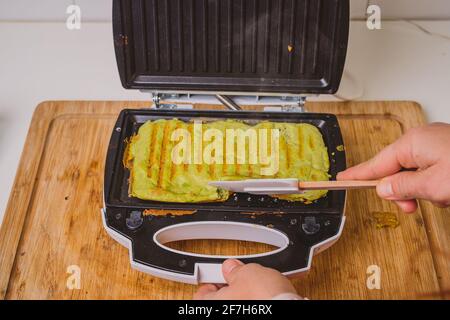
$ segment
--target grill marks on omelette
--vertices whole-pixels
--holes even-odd
[[[329,161],[327,151],[322,136],[317,128],[308,124],[301,124],[270,122],[262,122],[252,127],[242,122],[229,120],[204,123],[202,127],[203,133],[208,129],[217,129],[223,133],[223,143],[222,164],[217,163],[207,164],[194,164],[194,123],[188,123],[176,119],[170,120],[162,119],[145,123],[130,141],[124,159],[124,165],[130,169],[130,196],[146,200],[170,202],[202,202],[225,201],[231,195],[226,191],[217,189],[207,185],[210,180],[234,180],[254,178],[297,178],[301,180],[328,180]],[[241,129],[245,131],[250,128],[256,129],[258,141],[260,137],[258,129],[267,129],[266,155],[271,153],[271,129],[278,129],[280,134],[279,147],[279,171],[273,176],[262,176],[259,170],[267,164],[249,164],[250,154],[249,138],[245,139],[246,164],[237,164],[238,157],[236,136],[234,146],[234,164],[226,164],[227,129]],[[190,132],[191,143],[190,164],[177,164],[172,161],[172,152],[178,141],[172,141],[171,137],[173,132],[178,129],[184,129]],[[308,203],[325,195],[326,191],[307,191],[300,195],[279,195],[278,198],[294,201],[302,201]],[[197,150],[203,154],[206,146],[215,140],[207,142],[203,141],[201,150]]]

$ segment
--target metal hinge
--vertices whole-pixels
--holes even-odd
[[[307,112],[307,111],[305,107],[306,101],[306,96],[296,96],[294,97],[282,97],[280,101],[280,106],[274,107],[275,106],[266,107],[265,106],[264,111],[273,112],[277,112],[281,111],[288,112],[303,113]],[[285,102],[285,104],[282,103]]]
[[[173,110],[174,109],[192,109],[194,103],[215,104],[219,103],[234,111],[242,110],[241,105],[254,105],[252,104],[263,106],[265,111],[273,111],[278,112],[282,111],[289,112],[306,112],[305,108],[306,96],[261,96],[255,95],[252,102],[252,96],[229,96],[221,93],[215,94],[168,93],[163,93],[151,92],[154,108],[159,109]]]
[[[178,107],[178,105],[173,103],[161,103],[161,98],[162,98],[161,94],[153,94],[152,99],[155,108],[158,109],[169,109],[167,110],[177,109]],[[172,98],[176,98],[174,95]]]
[[[185,108],[185,106],[181,107],[176,103],[161,103],[161,100],[169,100],[175,101],[180,98],[180,94],[163,94],[153,93],[152,100],[156,109],[164,109],[168,110],[179,109]],[[241,107],[236,103],[229,97],[224,95],[216,94],[215,97],[221,103],[229,109],[235,111],[241,110]]]
[[[235,102],[229,97],[224,95],[216,94],[215,97],[226,107],[231,110],[236,111],[242,110],[242,108]]]
[[[301,96],[299,97],[295,97],[296,100],[297,98],[296,104],[292,104],[284,105],[282,106],[282,110],[288,112],[297,112],[302,113],[306,112],[305,106],[306,102],[306,98],[305,96]],[[282,100],[285,99],[283,96]]]

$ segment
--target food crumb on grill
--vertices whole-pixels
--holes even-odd
[[[253,216],[262,215],[266,213],[267,212],[242,212],[241,214],[245,215],[249,215]]]
[[[173,210],[153,209],[146,209],[148,210],[144,210],[143,215],[146,216],[167,216],[169,215],[176,216],[190,215],[195,214],[197,210]]]
[[[388,228],[395,228],[399,226],[399,222],[397,217],[395,213],[391,212],[372,212],[372,215],[375,220],[377,229]]]
[[[242,215],[249,215],[253,217],[255,216],[266,215],[271,215],[280,216],[280,217],[286,214],[285,212],[281,211],[256,211],[254,212],[241,212]]]

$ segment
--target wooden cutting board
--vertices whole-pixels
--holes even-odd
[[[150,102],[96,102],[88,101],[66,102],[43,102],[35,111],[0,233],[0,297],[8,299],[101,299],[116,298],[171,299],[190,298],[197,287],[159,279],[131,269],[127,250],[111,239],[104,230],[101,221],[103,165],[110,135],[120,109],[146,107]],[[444,297],[442,291],[450,289],[449,247],[450,227],[450,210],[437,209],[425,202],[421,202],[419,211],[413,215],[401,214],[394,204],[378,199],[374,191],[350,191],[347,204],[347,221],[342,238],[332,247],[314,258],[312,270],[293,282],[299,293],[312,299],[376,299]],[[333,113],[338,115],[346,146],[349,166],[368,159],[396,139],[409,128],[426,123],[420,106],[411,102],[352,102],[348,103],[308,103],[308,111]],[[196,241],[177,245],[185,250],[208,253],[245,254],[268,249],[263,245],[224,241]],[[379,211],[396,213],[400,224],[397,228],[376,229],[373,213]],[[369,289],[367,285],[368,271],[374,265],[380,268],[381,289]],[[68,289],[67,282],[71,280],[70,266],[78,266],[80,271],[80,289]]]

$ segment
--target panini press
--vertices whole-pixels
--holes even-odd
[[[153,96],[153,104],[149,108],[136,110],[124,109],[119,116],[111,137],[107,155],[104,182],[104,206],[102,213],[104,227],[110,236],[128,248],[132,267],[158,277],[189,283],[224,283],[220,265],[227,257],[182,252],[165,246],[166,242],[190,239],[226,239],[252,241],[270,244],[279,248],[271,252],[237,257],[245,263],[258,263],[278,270],[287,276],[310,270],[313,255],[329,247],[340,237],[345,221],[345,191],[330,191],[327,196],[309,205],[246,194],[235,194],[223,203],[180,204],[138,200],[129,196],[129,172],[124,167],[122,161],[128,139],[148,120],[179,118],[186,121],[232,119],[248,121],[264,120],[312,124],[320,130],[328,149],[330,161],[330,178],[335,179],[337,173],[346,169],[345,152],[335,152],[343,142],[336,115],[307,113],[304,109],[305,99],[311,95],[336,93],[343,73],[348,41],[349,23],[349,0],[113,0],[113,28],[115,52],[122,85],[127,89],[138,89]],[[224,104],[230,111],[192,110],[184,105],[199,102]],[[195,214],[158,216],[144,215],[144,210],[194,210]],[[240,104],[268,106],[262,111],[242,111]],[[244,213],[259,212],[255,217]]]

